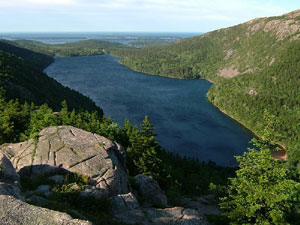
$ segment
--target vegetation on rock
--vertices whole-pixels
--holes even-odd
[[[97,225],[104,224],[116,224],[111,221],[110,214],[110,204],[109,200],[105,198],[97,199],[90,197],[81,197],[80,193],[84,188],[88,184],[89,178],[82,175],[71,173],[63,174],[64,178],[63,183],[57,183],[49,179],[50,175],[31,178],[25,176],[21,177],[21,184],[24,192],[29,194],[33,192],[38,186],[48,184],[46,185],[51,185],[50,194],[49,196],[46,196],[41,193],[41,197],[47,199],[43,207],[57,211],[68,213],[70,215],[74,218],[87,220],[87,219]],[[29,198],[32,196],[28,195],[27,198]]]

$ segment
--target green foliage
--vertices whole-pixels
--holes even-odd
[[[33,102],[30,106],[27,103],[21,104],[16,100],[16,101],[11,100],[8,102],[0,96],[0,134],[0,143],[17,142],[27,140],[28,138],[32,138],[43,129],[50,126],[66,125],[70,125],[95,133],[105,136],[110,137],[111,139],[119,141],[121,139],[122,131],[111,119],[107,119],[97,112],[79,111],[78,112],[73,109],[70,113],[68,110],[65,102],[63,103],[64,107],[61,112],[55,113],[45,104],[37,107]]]
[[[210,183],[209,186],[209,191],[213,194],[218,198],[223,197],[226,195],[226,190],[227,190],[225,185],[217,185],[213,183]]]
[[[203,77],[207,71],[214,71],[214,68],[212,64],[217,64],[224,56],[220,43],[210,39],[204,38],[199,41],[200,37],[194,37],[192,38],[184,39],[168,45],[164,45],[160,47],[151,47],[139,49],[133,49],[127,48],[119,49],[112,49],[111,54],[118,57],[122,57],[121,63],[122,63],[137,71],[148,73],[155,75],[161,75],[179,78],[196,78]]]
[[[0,97],[0,134],[1,132],[0,138],[0,142],[1,144],[7,142],[15,142],[21,139],[22,134],[27,128],[29,124],[30,116],[29,108],[28,104],[21,105],[18,101],[12,101],[12,100],[7,103]]]
[[[299,213],[300,193],[300,184],[289,177],[289,172],[284,162],[273,159],[271,155],[271,149],[265,146],[259,150],[251,149],[242,156],[238,156],[237,160],[240,164],[235,178],[230,178],[230,184],[228,188],[228,196],[223,198],[222,199],[221,208],[226,216],[231,220],[231,224],[288,224],[287,219],[290,214]]]
[[[58,118],[53,112],[47,105],[42,105],[33,113],[31,113],[30,123],[28,128],[25,133],[25,137],[26,136],[32,137],[39,133],[39,131],[40,131],[46,127],[54,126],[54,125],[58,124]]]
[[[90,178],[87,176],[81,174],[73,173],[69,173],[64,176],[64,184],[77,183],[75,184],[82,185],[88,185],[90,182]]]
[[[131,126],[127,120],[124,126],[124,130],[126,134],[129,138],[130,143],[127,148],[128,162],[127,164],[129,169],[133,172],[134,175],[141,173],[152,177],[157,180],[163,179],[165,178],[163,174],[164,170],[160,156],[162,150],[158,143],[155,140],[153,132],[154,129],[147,116],[146,116],[140,129]]]

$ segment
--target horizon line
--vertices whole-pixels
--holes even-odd
[[[207,32],[195,31],[0,31],[0,33],[205,33]]]

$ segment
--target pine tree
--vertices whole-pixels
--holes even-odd
[[[129,122],[125,123],[124,129],[129,138],[130,143],[127,149],[128,161],[128,168],[136,174],[141,173],[152,177],[158,180],[162,179],[164,172],[161,156],[161,152],[162,152],[161,148],[158,143],[155,139],[154,128],[150,121],[148,117],[146,116],[140,129],[131,126]]]

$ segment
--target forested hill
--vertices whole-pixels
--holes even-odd
[[[122,63],[137,71],[158,75],[182,78],[206,78],[215,82],[208,95],[211,102],[244,124],[256,133],[260,135],[266,122],[263,118],[264,110],[278,119],[273,121],[274,133],[279,134],[272,136],[275,141],[279,141],[288,146],[291,154],[294,144],[299,140],[300,126],[300,71],[300,9],[281,16],[255,19],[248,22],[231,27],[210,32],[200,36],[180,40],[170,45],[160,47],[139,49],[123,49],[111,52],[114,56],[123,57]]]
[[[24,59],[26,62],[31,64],[42,70],[43,69],[44,69],[50,64],[54,61],[53,57],[49,55],[44,54],[15,46],[15,43],[10,41],[4,40],[0,40],[0,50],[4,51],[5,52],[13,54]]]
[[[239,75],[257,71],[276,62],[276,56],[282,51],[285,46],[291,42],[299,39],[300,35],[300,10],[277,17],[260,18],[235,26],[210,32],[203,35],[179,40],[166,46],[137,49],[115,49],[112,54],[123,58],[122,63],[138,71],[159,75],[181,78],[207,78],[215,81],[221,78],[230,78]]]
[[[29,63],[37,56],[43,55],[15,47],[13,48],[8,48],[9,52],[0,51],[0,89],[4,90],[5,94],[8,99],[18,99],[22,102],[27,101],[40,105],[46,103],[55,110],[61,109],[61,101],[66,100],[70,109],[81,109],[91,111],[98,111],[102,115],[103,113],[101,109],[95,105],[95,104],[92,100],[78,92],[65,87],[53,79],[49,77],[37,67]],[[16,55],[12,54],[13,51]],[[42,58],[40,62],[43,62]],[[43,63],[41,63],[41,68]]]
[[[18,40],[14,41],[2,40],[1,41],[17,47],[23,48],[39,53],[50,56],[54,56],[54,55],[63,57],[78,56],[86,56],[98,54],[103,54],[108,52],[112,49],[117,48],[123,48],[123,45],[119,43],[106,41],[102,40],[88,39],[90,40],[86,40],[68,43],[60,44],[48,44],[36,41],[28,40]]]

